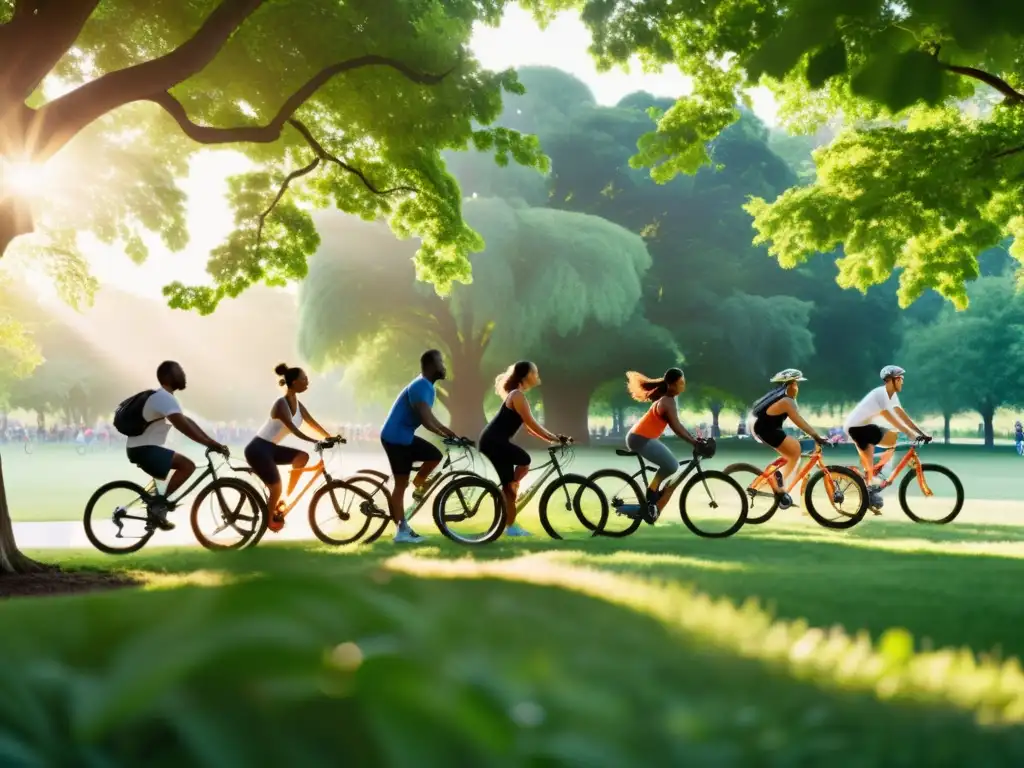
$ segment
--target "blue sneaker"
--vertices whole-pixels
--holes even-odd
[[[417,534],[408,525],[404,525],[395,533],[393,541],[396,543],[421,543],[424,539]]]
[[[505,535],[513,537],[530,537],[534,535],[517,524],[514,524],[506,528]]]

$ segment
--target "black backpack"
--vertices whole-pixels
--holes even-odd
[[[115,411],[113,419],[113,425],[120,434],[129,437],[134,437],[142,435],[151,423],[143,417],[143,409],[150,396],[157,390],[150,389],[138,393],[121,402]]]

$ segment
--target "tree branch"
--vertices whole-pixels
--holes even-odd
[[[200,126],[189,119],[183,106],[169,93],[164,92],[148,95],[145,99],[156,103],[171,115],[189,138],[203,144],[243,143],[272,143],[279,138],[284,127],[299,108],[333,77],[339,74],[370,66],[387,66],[403,74],[412,82],[427,85],[440,83],[456,68],[454,67],[439,75],[419,72],[398,60],[375,55],[366,55],[343,61],[326,67],[307,81],[287,99],[269,123],[263,126],[243,126],[228,128]]]
[[[42,158],[46,159],[58,150],[87,125],[117,107],[164,92],[202,71],[216,56],[230,37],[254,11],[262,5],[263,0],[222,0],[192,37],[166,55],[120,70],[108,73],[56,99],[38,111]],[[78,0],[79,4],[93,0]]]
[[[1015,147],[1005,150],[996,153],[991,156],[992,159],[998,159],[1014,155],[1019,153],[1024,152],[1024,144],[1019,146]]]
[[[386,195],[398,192],[414,192],[418,191],[414,186],[402,185],[381,190],[369,181],[362,171],[346,163],[335,156],[327,152],[311,133],[305,125],[295,118],[291,118],[287,121],[301,134],[320,159],[334,163],[346,171],[358,177],[369,191],[378,195]]]
[[[310,163],[303,167],[293,171],[286,176],[275,198],[266,210],[262,212],[258,218],[258,227],[256,237],[256,249],[259,250],[262,239],[262,234],[266,219],[280,201],[286,192],[291,182],[314,171],[321,164],[321,157],[315,157]]]
[[[1007,101],[1013,104],[1024,103],[1024,94],[1016,90],[1000,77],[976,68],[953,65],[940,62],[940,66],[947,71],[977,80],[986,84],[1004,95]]]

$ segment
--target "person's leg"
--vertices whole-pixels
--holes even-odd
[[[517,502],[520,482],[528,473],[531,462],[531,458],[527,452],[518,446],[509,443],[505,446],[504,455],[504,466],[502,484],[506,502],[506,518],[507,528],[512,529],[514,535],[526,535],[526,531],[516,524],[517,514]]]
[[[426,484],[431,475],[443,458],[441,452],[433,445],[420,437],[414,437],[413,442],[410,447],[411,462],[420,462],[421,466],[413,480],[413,496],[418,502],[426,490]]]
[[[177,490],[181,488],[196,470],[196,466],[189,458],[177,453],[173,453],[169,467],[171,471],[164,494],[165,498],[172,496]]]
[[[291,459],[290,463],[291,469],[287,490],[286,492],[289,497],[294,492],[300,478],[308,464],[310,458],[309,454],[302,451],[295,451],[295,455]]]
[[[393,490],[389,498],[389,507],[392,520],[399,529],[405,527],[404,504],[405,493],[409,484],[409,474],[394,474],[394,485]]]
[[[782,490],[785,491],[789,484],[790,477],[798,467],[801,455],[801,447],[800,443],[796,438],[787,435],[784,440],[780,443],[776,449],[786,462],[780,469],[782,476]]]
[[[892,459],[898,439],[898,433],[894,430],[887,430],[882,436],[877,445],[885,450],[880,458],[875,462],[872,454],[872,459],[875,465],[881,469]]]
[[[654,439],[648,441],[642,448],[641,455],[645,460],[654,464],[657,468],[655,475],[650,481],[647,491],[647,501],[659,514],[670,499],[679,482],[665,485],[663,484],[679,470],[679,461],[671,450],[659,440]],[[654,522],[649,516],[648,522]]]

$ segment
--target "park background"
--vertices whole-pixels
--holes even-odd
[[[296,208],[282,207],[268,231],[273,253],[299,254],[293,261],[232,273],[231,195],[242,235],[254,218],[239,157],[205,152],[190,156],[141,110],[118,113],[113,143],[86,132],[63,159],[87,163],[80,174],[49,163],[41,241],[5,254],[3,346],[4,472],[16,536],[0,531],[0,553],[15,538],[31,556],[66,569],[55,578],[0,576],[2,594],[135,586],[103,594],[3,601],[0,760],[4,765],[74,764],[259,765],[269,764],[548,765],[1014,764],[1024,752],[1019,591],[1023,551],[1018,456],[1008,440],[1020,401],[1024,320],[1008,226],[971,234],[962,260],[864,264],[863,238],[840,234],[862,250],[825,247],[802,262],[753,246],[751,199],[831,192],[851,138],[846,122],[831,118],[802,137],[777,126],[763,94],[706,147],[716,164],[657,184],[630,161],[656,124],[647,107],[669,108],[687,84],[618,73],[600,87],[578,67],[521,67],[523,48],[570,49],[569,36],[537,44],[528,13],[513,11],[520,25],[483,35],[475,48],[486,67],[517,66],[526,94],[505,93],[492,142],[509,139],[501,127],[537,134],[551,172],[494,163],[494,144],[442,155],[461,185],[466,220],[486,238],[486,250],[472,254],[473,284],[456,284],[443,302],[417,274],[416,243],[342,213],[315,213],[319,244]],[[306,403],[325,422],[366,438],[335,452],[342,471],[382,461],[371,434],[426,345],[445,350],[451,374],[440,408],[459,430],[472,434],[498,404],[490,391],[495,374],[520,356],[537,361],[545,384],[531,396],[548,426],[582,438],[575,469],[628,465],[611,451],[637,411],[624,397],[622,372],[684,366],[691,386],[681,401],[687,425],[720,423],[724,437],[712,467],[739,459],[764,464],[771,453],[731,436],[744,410],[779,367],[798,366],[809,376],[799,402],[821,429],[836,425],[888,362],[908,368],[905,404],[940,440],[923,451],[960,474],[969,500],[955,525],[913,526],[893,504],[846,534],[820,530],[795,511],[721,542],[687,536],[675,510],[627,540],[503,542],[476,551],[443,543],[434,530],[415,553],[389,544],[335,549],[292,539],[233,556],[202,552],[169,535],[141,554],[115,560],[33,531],[77,530],[84,501],[100,482],[139,474],[96,435],[118,400],[151,383],[156,362],[175,357],[189,372],[186,408],[239,448],[278,392],[271,369],[280,361],[304,364],[316,375]],[[962,166],[942,142],[897,147],[886,185],[852,219],[872,218],[887,191],[904,193],[889,209],[905,214],[936,190],[958,215],[983,208],[969,196],[1004,171]],[[219,278],[241,289],[261,278],[290,286],[252,286],[208,315],[169,309],[159,289],[171,280],[210,285],[204,266],[212,249]],[[954,92],[945,111],[921,105],[899,135],[917,137],[938,126],[962,144],[952,113],[1007,128],[990,92]],[[847,113],[869,129],[854,136],[890,135],[889,115]],[[930,77],[917,58],[913,77],[877,77],[902,93]],[[810,77],[836,76],[836,45],[825,46]],[[366,201],[342,182],[336,203],[351,210]],[[194,104],[215,122],[224,115],[202,93]],[[99,65],[117,66],[125,51],[112,43]],[[110,17],[98,13],[98,39],[111,43]],[[1014,35],[1016,12],[991,23]],[[586,29],[575,50],[591,69]],[[951,176],[922,167],[939,157]],[[835,450],[836,462],[853,463],[849,447]],[[418,125],[400,118],[394,135]]]

